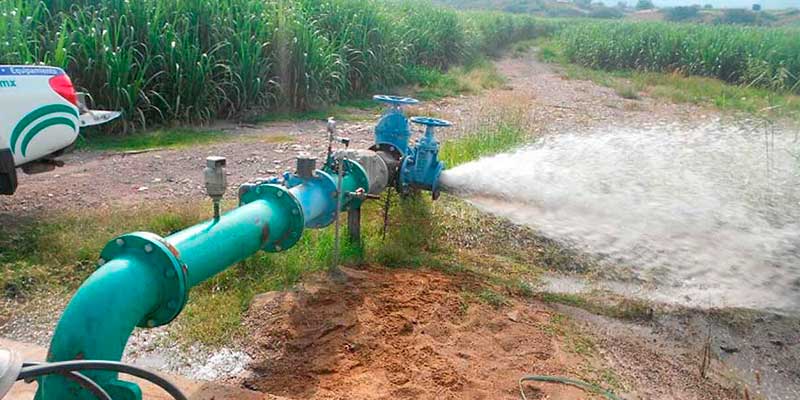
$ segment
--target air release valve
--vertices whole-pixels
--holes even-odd
[[[296,160],[296,175],[303,179],[311,179],[314,177],[314,173],[316,169],[317,158],[309,156],[299,156]]]
[[[207,164],[204,170],[204,178],[207,195],[212,199],[214,206],[214,218],[217,219],[220,215],[220,202],[226,191],[227,187],[227,179],[225,170],[226,162],[226,158],[217,156],[213,156],[206,159]]]

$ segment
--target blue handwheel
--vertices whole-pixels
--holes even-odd
[[[419,101],[413,98],[408,97],[385,95],[373,95],[373,100],[389,104],[395,106],[412,105],[419,104]]]
[[[445,120],[436,118],[428,117],[411,117],[411,121],[417,124],[433,127],[449,127],[453,125],[450,121]]]

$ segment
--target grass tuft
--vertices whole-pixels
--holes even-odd
[[[627,83],[622,83],[615,88],[616,93],[621,97],[625,99],[634,100],[639,100],[640,98],[638,90],[632,85]]]
[[[477,297],[483,302],[497,309],[501,308],[510,304],[509,300],[501,294],[489,288],[485,288],[478,293]]]
[[[514,102],[514,98],[508,99],[492,99],[497,104],[491,104],[487,109],[480,111],[481,119],[475,126],[467,125],[458,129],[464,129],[464,133],[458,137],[444,142],[440,154],[440,158],[449,168],[487,156],[510,150],[524,144],[533,139],[535,127],[525,108]]]
[[[594,314],[601,315],[622,320],[637,321],[644,321],[652,319],[654,312],[653,305],[646,301],[621,297],[607,297],[583,294],[557,293],[545,292],[538,294],[538,298],[543,302],[561,304],[583,309]]]
[[[230,135],[220,131],[184,129],[159,130],[135,135],[98,136],[94,137],[80,136],[76,143],[76,149],[104,151],[130,151],[160,148],[183,148],[208,144],[230,139]]]
[[[413,90],[413,96],[421,100],[433,100],[445,97],[451,97],[461,95],[475,94],[483,90],[500,87],[505,83],[505,79],[496,69],[493,63],[486,59],[482,58],[464,67],[455,67],[446,72],[426,67],[411,68],[408,73],[410,81],[417,83]]]

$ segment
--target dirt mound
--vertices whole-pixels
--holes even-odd
[[[291,399],[372,399],[385,398],[442,399],[519,399],[517,380],[524,374],[564,374],[565,357],[546,328],[551,322],[552,313],[542,306],[513,302],[499,310],[478,301],[467,301],[478,288],[468,275],[453,276],[422,270],[374,270],[364,271],[347,269],[343,281],[335,282],[326,277],[310,280],[301,290],[294,292],[274,292],[259,296],[252,304],[246,323],[250,336],[250,351],[255,360],[252,366],[254,373],[244,384],[251,389]],[[586,398],[586,394],[571,388],[554,386],[530,390],[528,398],[569,399]]]

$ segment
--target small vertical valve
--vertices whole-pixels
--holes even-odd
[[[226,158],[217,156],[213,156],[206,159],[207,164],[204,170],[204,177],[207,194],[212,199],[214,207],[214,218],[217,219],[220,217],[220,202],[226,191],[227,187],[227,179],[225,170],[226,162]]]
[[[297,159],[297,164],[296,175],[303,179],[310,179],[314,177],[314,173],[316,169],[317,158],[309,156],[298,156]]]
[[[335,117],[329,117],[327,121],[326,130],[327,130],[329,142],[333,142],[334,139],[336,135],[336,128],[337,124],[334,118]]]

